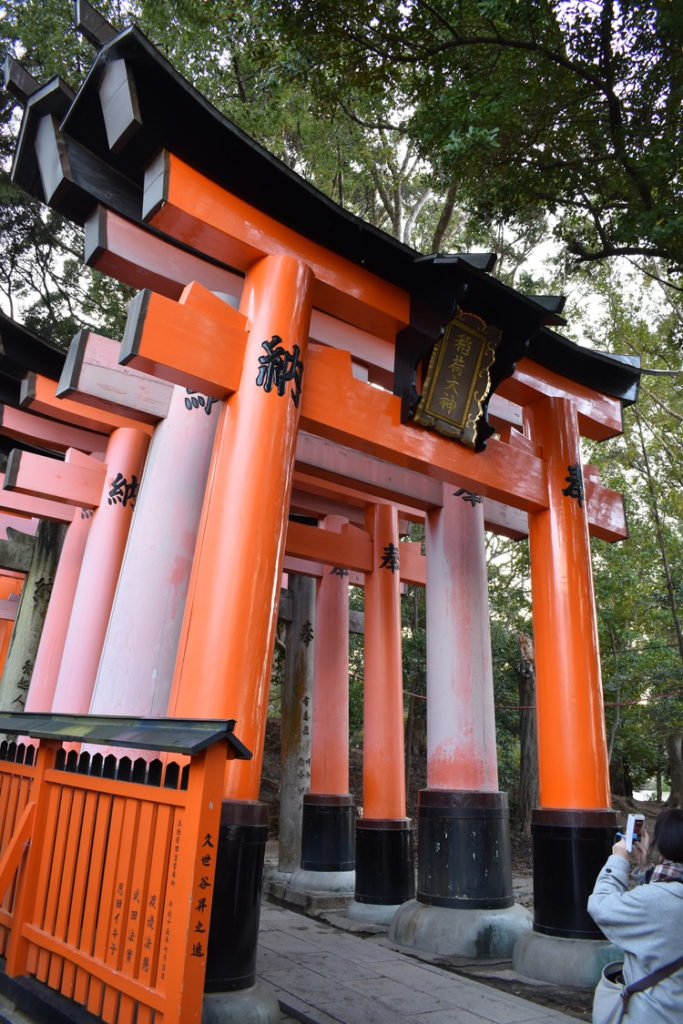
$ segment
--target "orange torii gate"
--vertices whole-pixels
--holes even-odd
[[[245,827],[262,820],[256,807],[279,582],[290,537],[300,536],[295,554],[336,565],[352,550],[373,591],[374,623],[368,643],[366,781],[372,800],[357,833],[361,903],[389,907],[410,897],[409,827],[401,785],[400,656],[396,654],[396,513],[371,495],[416,508],[433,519],[431,561],[449,564],[448,581],[457,587],[458,562],[449,541],[454,491],[480,518],[461,527],[480,548],[484,522],[530,540],[537,663],[540,799],[534,827],[537,870],[534,939],[599,938],[582,902],[613,835],[588,530],[612,541],[626,535],[621,500],[581,466],[580,437],[603,440],[621,432],[622,404],[636,399],[638,369],[620,359],[582,350],[548,328],[561,325],[561,301],[524,296],[491,278],[492,260],[486,255],[424,257],[337,208],[214,111],[133,27],[117,35],[81,3],[81,26],[102,49],[76,99],[57,80],[40,87],[14,70],[14,88],[27,103],[13,173],[16,181],[86,227],[89,263],[144,289],[132,304],[121,352],[123,363],[225,400],[199,530],[175,673],[171,711],[183,717],[233,717],[254,759],[227,765],[224,809],[230,821]],[[431,757],[437,783],[424,796],[425,821],[445,806],[444,835],[452,822],[474,821],[481,874],[461,888],[462,848],[445,873],[433,849],[420,849],[423,906],[472,912],[510,908],[504,862],[497,873],[503,895],[481,889],[493,848],[504,851],[507,828],[504,794],[496,793],[493,778],[475,789],[461,783],[492,764],[450,735],[456,757]],[[294,486],[310,504],[349,492],[366,496],[362,536],[349,530],[342,548],[313,527],[287,524]],[[434,680],[429,695],[454,723],[465,713],[457,679]],[[572,892],[553,889],[541,866],[561,854],[575,883]],[[472,705],[474,733],[490,730],[489,711]],[[451,613],[452,631],[443,644],[470,643]],[[385,659],[393,666],[383,680],[371,668]],[[436,622],[449,621],[435,587]],[[215,296],[214,291],[235,297],[239,310]],[[387,727],[378,728],[385,707],[393,709]]]

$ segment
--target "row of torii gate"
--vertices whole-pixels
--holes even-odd
[[[584,904],[613,835],[589,535],[613,542],[626,536],[622,502],[581,459],[580,438],[608,439],[622,430],[622,406],[636,398],[639,371],[629,360],[580,349],[549,328],[562,325],[560,299],[525,296],[493,279],[488,254],[424,257],[336,207],[210,107],[134,27],[117,34],[91,7],[77,4],[77,25],[97,47],[97,58],[76,95],[58,78],[41,85],[13,61],[7,67],[7,86],[25,107],[12,173],[15,183],[85,228],[85,262],[139,290],[131,303],[122,343],[85,330],[75,338],[63,367],[57,352],[3,319],[3,374],[20,382],[2,407],[2,433],[16,442],[5,472],[2,507],[65,534],[41,633],[10,650],[0,687],[3,708],[84,714],[231,719],[253,758],[227,762],[222,841],[251,852],[224,882],[226,906],[237,902],[248,953],[232,954],[224,936],[226,989],[252,985],[258,913],[252,892],[263,863],[265,809],[258,801],[272,655],[282,571],[317,578],[309,792],[304,801],[302,886],[314,891],[351,886],[353,912],[391,923],[397,942],[445,952],[515,955],[520,971],[558,977],[564,956],[551,953],[556,940],[580,939],[591,952],[599,937]],[[506,795],[498,789],[484,530],[529,538],[536,665],[540,804],[534,815],[534,925],[513,901]],[[427,587],[427,788],[419,794],[416,890],[405,794],[400,594],[405,581]],[[348,780],[348,587],[353,581],[365,586],[363,814],[356,822]],[[405,521],[425,522],[425,550],[400,538]],[[8,574],[3,597],[18,589],[17,574]]]

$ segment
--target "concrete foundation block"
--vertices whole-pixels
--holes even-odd
[[[464,909],[429,906],[412,899],[401,906],[393,917],[389,931],[389,939],[401,946],[447,956],[460,956],[481,959],[509,958],[519,938],[530,931],[532,926],[532,915],[524,908],[518,905],[501,909]]]
[[[519,938],[514,948],[512,962],[514,971],[525,977],[558,985],[587,989],[594,988],[598,981],[603,967],[609,962],[622,959],[622,953],[617,947],[605,940],[577,939],[548,936],[531,930]]]
[[[298,869],[291,874],[273,870],[268,871],[264,878],[263,893],[271,899],[315,917],[328,912],[345,911],[354,894],[355,872],[321,872]]]
[[[347,911],[347,917],[352,920],[363,923],[389,927],[390,923],[401,904],[377,904],[361,902],[354,900],[349,905]]]
[[[253,986],[235,991],[218,993],[205,993],[202,1011],[202,1024],[279,1024],[281,1017],[281,1011],[277,1000],[271,990],[261,983],[257,983]]]
[[[355,891],[355,871],[319,871],[300,868],[293,872],[289,884],[290,889],[306,893],[331,893],[352,898]]]

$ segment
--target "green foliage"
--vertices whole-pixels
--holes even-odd
[[[82,231],[12,185],[9,174],[18,130],[18,116],[10,96],[6,96],[0,115],[0,297],[7,312],[35,332],[66,348],[76,332],[84,325],[119,338],[125,322],[125,304],[132,292],[82,265]],[[40,83],[59,76],[75,89],[79,86],[93,59],[93,48],[73,31],[73,4],[66,0],[2,0],[0,6],[0,63],[9,55],[15,56]],[[97,8],[115,23],[121,25],[120,4],[102,3]]]
[[[680,167],[682,163],[681,100],[683,96],[683,17],[673,4],[664,0],[616,5],[611,0],[526,2],[401,2],[394,0],[350,0],[342,10],[331,0],[268,0],[267,6],[287,39],[294,41],[310,71],[311,88],[329,108],[341,102],[358,103],[372,95],[376,116],[393,117],[406,137],[430,163],[444,190],[456,183],[459,202],[484,223],[499,217],[507,221],[554,213],[558,237],[577,260],[592,261],[620,253],[663,258],[680,271],[683,264]]]

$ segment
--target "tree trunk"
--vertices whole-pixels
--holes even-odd
[[[666,744],[669,761],[671,784],[671,790],[667,803],[668,807],[683,808],[683,732],[669,734],[666,739]]]
[[[518,636],[520,659],[517,669],[520,712],[520,767],[516,822],[517,828],[523,835],[531,835],[531,814],[538,802],[538,757],[536,727],[534,655],[532,638],[521,632]]]
[[[629,798],[633,798],[633,787],[628,764],[624,759],[621,753],[616,753],[610,761],[610,786],[613,794],[619,795]]]

